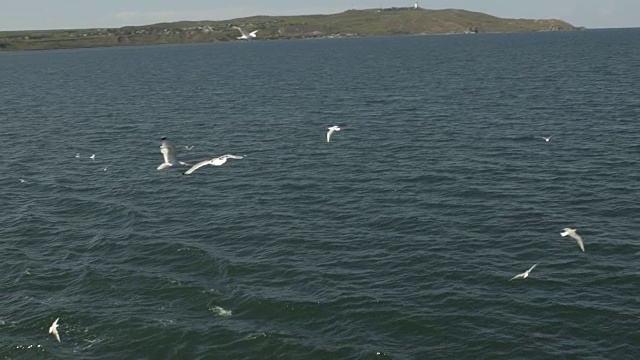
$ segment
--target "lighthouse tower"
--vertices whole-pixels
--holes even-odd
[[[419,8],[418,1],[416,1],[414,5],[414,9],[418,9]]]

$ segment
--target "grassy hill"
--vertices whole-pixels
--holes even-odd
[[[351,10],[336,14],[326,15],[280,16],[257,16],[221,21],[186,21],[138,26],[130,26],[118,28],[27,31],[10,31],[0,32],[0,51],[116,46],[207,42],[236,40],[239,32],[230,25],[240,26],[250,31],[259,29],[257,40],[332,37],[436,34],[464,33],[471,30],[481,32],[567,31],[579,29],[563,21],[557,20],[506,19],[481,13],[455,9],[435,10],[404,8],[389,8],[385,9]]]

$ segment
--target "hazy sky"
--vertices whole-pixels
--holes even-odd
[[[192,20],[224,20],[255,15],[298,15],[338,13],[351,8],[360,9],[390,7],[412,6],[415,0],[233,0],[30,0],[0,0],[0,30],[21,30],[77,28],[116,27],[128,25],[142,25],[167,21]],[[592,28],[629,27],[640,27],[640,0],[420,0],[419,5],[424,8],[435,9],[456,8],[483,12],[500,17],[519,18],[553,18],[565,20],[574,25]]]

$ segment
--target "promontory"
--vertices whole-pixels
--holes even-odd
[[[349,10],[338,14],[289,16],[257,16],[220,21],[185,21],[137,26],[128,26],[117,28],[17,31],[0,31],[0,51],[100,47],[162,44],[199,43],[222,41],[236,41],[240,32],[231,26],[241,27],[247,31],[259,30],[254,40],[351,37],[374,36],[495,33],[500,32],[569,31],[582,29],[561,20],[509,19],[501,18],[482,13],[456,9],[434,10],[411,7],[407,8],[386,8],[359,10]]]

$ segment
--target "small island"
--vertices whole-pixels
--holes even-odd
[[[256,40],[327,38],[375,36],[410,35],[499,33],[514,32],[552,31],[569,31],[582,29],[560,20],[506,19],[482,13],[456,9],[436,10],[423,9],[416,7],[349,10],[342,13],[327,15],[279,16],[257,16],[221,21],[186,21],[138,26],[127,26],[118,28],[20,31],[0,31],[0,51],[25,50],[38,50],[163,44],[200,43],[223,41],[236,41],[240,33],[231,26],[238,26],[250,31],[259,30]]]

